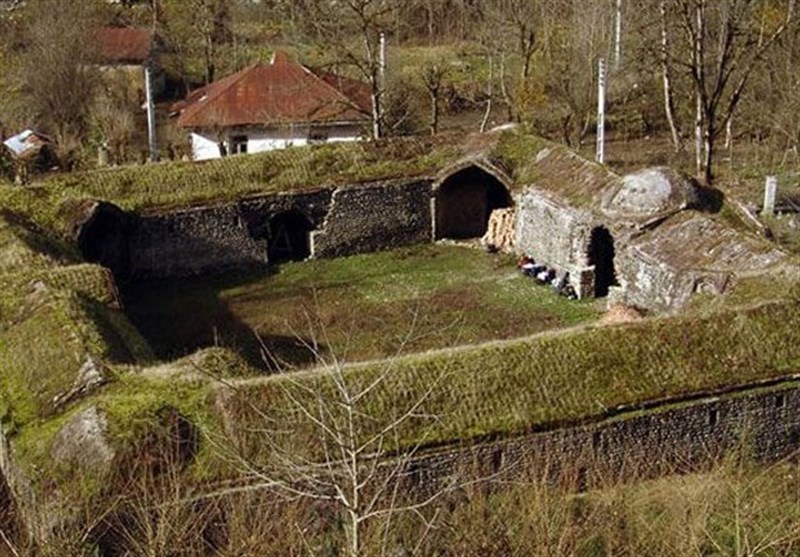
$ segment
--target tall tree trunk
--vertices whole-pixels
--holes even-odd
[[[703,128],[704,118],[702,97],[700,93],[696,91],[696,103],[695,126],[695,151],[696,173],[698,178],[702,177],[703,167]]]
[[[431,99],[430,129],[431,135],[435,135],[438,133],[439,117],[439,89],[433,89],[429,91]]]
[[[614,68],[615,70],[619,69],[622,51],[621,41],[622,33],[622,0],[616,0],[615,15],[615,28],[614,51]]]
[[[704,150],[703,173],[703,177],[705,185],[711,185],[713,181],[713,171],[712,166],[715,143],[715,139],[716,131],[709,126],[708,125],[704,135]]]
[[[695,74],[695,99],[696,103],[695,126],[695,143],[696,173],[698,178],[702,177],[703,165],[703,133],[705,125],[710,124],[704,120],[706,116],[704,99],[705,87],[705,50],[704,46],[705,38],[705,0],[697,0],[695,7],[695,23],[693,61],[693,70]]]
[[[672,83],[669,59],[669,43],[667,23],[666,0],[661,0],[659,4],[659,8],[661,23],[661,39],[660,58],[662,69],[665,114],[669,125],[673,144],[675,151],[678,152],[682,150],[682,142],[681,135],[676,124],[674,114],[674,98],[672,88]]]

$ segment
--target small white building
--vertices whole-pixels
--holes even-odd
[[[258,152],[295,146],[333,141],[351,141],[359,139],[366,124],[370,122],[370,91],[365,83],[325,72],[315,70],[291,61],[282,52],[277,52],[269,64],[257,63],[190,93],[185,100],[175,104],[172,111],[178,115],[177,126],[189,130],[194,160],[201,160],[217,158],[227,155]]]

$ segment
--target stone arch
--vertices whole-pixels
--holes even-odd
[[[588,262],[590,266],[594,266],[594,293],[595,297],[604,297],[608,295],[610,287],[618,285],[615,266],[615,253],[614,238],[606,227],[602,226],[597,226],[591,230],[587,253]]]
[[[93,202],[86,210],[87,218],[76,227],[75,238],[79,248],[85,260],[91,263],[96,263],[108,268],[118,277],[128,273],[130,256],[128,242],[128,231],[131,225],[131,217],[119,207],[107,202]]]
[[[310,219],[300,211],[290,210],[275,214],[269,219],[267,227],[267,255],[269,263],[278,263],[288,261],[298,261],[306,259],[311,255],[310,234],[314,227]]]
[[[513,207],[513,200],[505,181],[495,173],[477,164],[470,164],[450,173],[438,183],[434,190],[434,239],[450,238],[456,239],[480,238],[486,233],[490,215],[494,209]]]

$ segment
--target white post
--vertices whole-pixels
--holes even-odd
[[[598,65],[598,104],[597,127],[596,159],[600,164],[604,163],[604,130],[605,108],[606,69],[605,64],[605,60],[601,58]]]
[[[777,176],[768,176],[766,180],[764,198],[764,204],[762,212],[762,215],[771,216],[774,214],[777,188]]]
[[[386,40],[385,33],[381,33],[380,36],[379,64],[379,72],[380,86],[382,90],[385,86],[386,60]]]
[[[158,149],[156,139],[156,132],[155,111],[152,87],[152,66],[149,61],[145,67],[145,84],[148,134],[150,156],[150,160],[154,162],[158,161]]]
[[[615,29],[614,68],[618,69],[620,64],[621,56],[622,15],[622,0],[616,0],[615,23]]]

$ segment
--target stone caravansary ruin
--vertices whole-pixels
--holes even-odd
[[[8,193],[22,214],[41,202],[55,208],[52,218],[83,256],[55,255],[56,245],[31,218],[8,211],[0,215],[0,325],[0,364],[19,392],[10,401],[0,451],[4,496],[33,538],[44,539],[75,503],[66,491],[52,488],[56,476],[68,484],[91,478],[91,487],[109,482],[133,449],[156,439],[140,426],[150,420],[172,429],[193,448],[199,438],[188,403],[199,404],[227,428],[236,428],[234,413],[225,411],[226,399],[197,377],[198,366],[234,367],[237,359],[214,348],[168,365],[153,362],[119,306],[115,281],[203,274],[292,260],[341,256],[442,240],[484,240],[513,253],[526,253],[569,277],[580,297],[603,297],[667,316],[629,326],[569,332],[564,341],[582,347],[571,382],[546,391],[553,413],[522,399],[510,430],[481,429],[479,408],[471,425],[473,447],[465,450],[463,440],[446,437],[419,456],[413,477],[444,478],[465,458],[476,458],[494,470],[528,450],[567,460],[591,453],[591,468],[616,468],[624,457],[647,460],[656,446],[665,462],[696,462],[737,445],[744,423],[753,428],[757,453],[775,459],[800,448],[800,389],[792,378],[800,362],[800,329],[794,301],[769,299],[752,307],[686,319],[678,313],[697,294],[724,295],[746,281],[797,280],[795,260],[756,234],[729,226],[719,214],[722,196],[667,168],[650,169],[622,177],[561,147],[511,130],[417,146],[414,156],[429,162],[399,161],[409,172],[384,172],[403,141],[338,147],[341,156],[365,152],[375,159],[340,172],[324,146],[254,158],[217,161],[223,166],[184,165],[188,193],[166,206],[134,197],[161,191],[168,168],[146,167],[140,173],[156,178],[138,183],[120,170],[77,177],[72,197],[60,198],[66,187]],[[518,339],[486,351],[468,348],[447,355],[478,382],[462,399],[476,402],[496,386],[481,358],[492,358],[500,373],[524,373],[533,392],[548,363],[535,356],[546,351],[538,339]],[[616,365],[641,370],[642,384],[618,389],[580,415],[564,410],[569,389],[593,389],[614,379],[590,373],[595,351],[610,362],[604,370],[612,376]],[[256,160],[260,178],[232,178],[232,192],[193,197],[189,176],[231,167]],[[730,361],[710,358],[686,386],[672,372],[697,363],[695,340],[713,337],[731,351]],[[397,363],[399,375],[437,364],[441,355],[432,354]],[[770,354],[745,346],[754,336],[779,348]],[[318,154],[328,174],[315,173],[307,154]],[[621,349],[627,337],[637,346],[632,352]],[[123,400],[124,412],[115,411],[114,396]],[[103,187],[121,175],[117,189]],[[663,351],[651,340],[665,338]],[[139,434],[117,435],[130,427]],[[180,456],[191,462],[194,449]]]
[[[531,154],[530,179],[513,177],[485,151],[477,150],[437,170],[434,176],[307,188],[303,191],[259,195],[217,204],[130,214],[104,201],[90,207],[76,237],[87,260],[105,265],[120,277],[159,277],[200,274],[238,267],[263,266],[275,261],[341,256],[445,239],[483,239],[511,252],[526,253],[562,273],[567,273],[580,297],[611,296],[615,300],[644,309],[659,311],[682,307],[694,292],[722,294],[738,275],[757,273],[781,262],[785,254],[768,243],[720,224],[711,214],[719,210],[721,200],[670,168],[653,168],[622,177],[559,146],[547,145]]]

